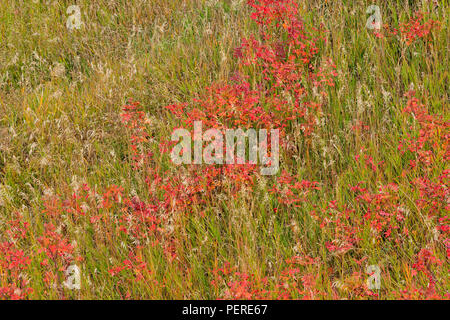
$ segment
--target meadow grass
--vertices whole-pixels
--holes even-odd
[[[310,193],[300,207],[284,207],[270,191],[278,176],[256,176],[256,183],[233,194],[232,188],[223,188],[201,205],[192,205],[189,212],[171,213],[169,221],[163,227],[161,241],[173,241],[174,259],[168,259],[165,247],[150,244],[152,237],[134,252],[150,269],[139,282],[131,270],[114,277],[109,270],[128,259],[132,242],[129,237],[105,226],[95,229],[87,217],[75,218],[65,212],[54,221],[57,233],[76,243],[73,255],[82,258],[75,263],[81,268],[81,290],[63,288],[65,261],[43,266],[44,255],[39,237],[44,234],[44,224],[50,220],[42,213],[49,198],[69,199],[84,183],[102,194],[111,185],[122,186],[124,195],[132,195],[151,202],[143,172],[133,170],[130,142],[131,132],[121,122],[122,107],[130,99],[138,101],[149,120],[147,127],[153,138],[148,148],[157,154],[158,141],[170,135],[178,121],[163,106],[191,101],[206,94],[205,88],[215,83],[227,83],[238,67],[234,51],[242,39],[258,33],[259,27],[250,17],[252,10],[243,0],[133,0],[57,1],[5,0],[0,6],[0,241],[12,243],[32,260],[16,280],[5,266],[0,266],[0,288],[11,284],[34,289],[27,297],[31,299],[121,299],[212,299],[229,296],[231,283],[240,282],[242,291],[276,290],[287,259],[296,256],[308,256],[321,261],[316,264],[300,264],[301,275],[317,275],[309,290],[319,290],[313,298],[368,298],[356,290],[365,286],[365,265],[379,265],[382,271],[381,290],[374,290],[380,299],[399,298],[401,291],[430,287],[426,274],[412,275],[411,267],[422,249],[430,250],[443,264],[432,270],[438,295],[448,297],[448,235],[436,236],[436,220],[430,219],[416,203],[421,194],[410,186],[414,176],[401,176],[411,159],[398,153],[398,142],[406,137],[412,119],[402,111],[407,101],[405,94],[412,89],[430,113],[440,115],[448,122],[448,1],[299,1],[301,17],[309,27],[323,24],[327,31],[327,42],[322,44],[322,53],[337,65],[335,87],[327,89],[327,97],[318,97],[311,87],[306,91],[323,105],[320,118],[311,137],[304,137],[294,123],[289,130],[289,147],[281,155],[280,173],[285,169],[300,180],[318,181],[321,189]],[[347,253],[330,252],[325,245],[335,236],[321,228],[310,211],[332,210],[326,207],[331,200],[360,212],[370,206],[360,205],[349,187],[361,181],[374,194],[382,184],[397,183],[396,202],[409,214],[404,223],[411,235],[399,249],[390,241],[373,240],[369,224],[360,242]],[[372,4],[380,5],[383,23],[396,27],[408,21],[416,11],[427,12],[429,18],[440,22],[440,28],[426,41],[417,41],[410,45],[401,41],[376,37],[365,26],[368,15],[365,8]],[[26,238],[13,240],[7,231],[17,212],[29,226]],[[68,30],[66,8],[77,4],[81,9],[83,25],[80,30]],[[215,271],[227,264],[249,277],[246,281],[232,271],[222,276],[220,284],[211,285]],[[441,153],[427,174],[434,181],[449,165]],[[357,155],[372,157],[374,163],[384,162],[382,168],[374,171],[362,162],[354,161]],[[159,156],[154,161],[168,172],[180,174],[167,157]],[[300,274],[293,283],[301,283],[291,298],[304,298],[307,286]],[[361,123],[368,127],[355,133],[354,126]],[[444,206],[437,215],[442,218],[448,214]],[[99,211],[101,215],[116,214],[113,207],[109,213]],[[448,144],[444,143],[440,152],[445,153]]]

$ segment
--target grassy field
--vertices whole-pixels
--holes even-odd
[[[0,299],[448,299],[450,246],[449,135],[449,6],[447,0],[337,1],[308,1],[184,0],[78,0],[63,1],[4,0],[0,2]],[[250,165],[174,165],[168,155],[170,136],[175,127],[188,127],[192,120],[201,120],[218,127],[273,128],[281,129],[280,170],[275,176],[263,176]],[[379,5],[383,27],[379,30],[366,28],[368,6]],[[80,7],[80,28],[69,29],[66,21],[75,13],[66,11],[71,4]]]

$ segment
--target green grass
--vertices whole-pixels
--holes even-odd
[[[410,194],[409,179],[400,177],[409,160],[397,153],[397,142],[405,136],[411,121],[402,111],[406,102],[404,94],[413,88],[432,114],[440,114],[448,121],[449,82],[448,75],[448,1],[410,1],[379,2],[384,23],[395,26],[408,20],[418,10],[429,12],[431,18],[441,22],[441,28],[428,43],[420,41],[408,46],[398,40],[376,39],[366,27],[368,1],[303,1],[300,8],[304,19],[311,27],[323,23],[329,34],[322,55],[332,58],[337,67],[336,87],[329,90],[316,131],[308,141],[297,134],[298,128],[291,128],[296,153],[293,157],[282,155],[280,171],[286,169],[300,179],[319,181],[322,189],[314,194],[299,208],[283,208],[269,191],[275,177],[260,177],[252,190],[243,190],[235,199],[229,190],[222,190],[203,208],[193,207],[194,214],[174,215],[171,227],[177,240],[177,259],[171,262],[160,247],[146,246],[140,253],[154,274],[146,276],[146,283],[134,282],[126,274],[119,281],[107,272],[128,257],[129,238],[92,229],[86,218],[75,220],[66,216],[62,233],[78,243],[76,253],[85,259],[79,263],[82,273],[82,290],[69,291],[50,287],[43,282],[44,272],[38,257],[33,259],[26,275],[34,291],[29,298],[119,299],[129,293],[131,298],[174,299],[206,299],[221,297],[224,292],[210,285],[211,270],[229,262],[242,272],[255,275],[255,279],[279,277],[286,259],[300,253],[321,258],[320,275],[346,284],[358,267],[352,258],[368,257],[367,264],[379,264],[390,275],[384,278],[380,298],[390,298],[409,283],[407,268],[421,248],[432,248],[445,264],[440,270],[438,284],[440,292],[448,292],[448,262],[442,242],[433,240],[431,232],[416,205],[417,194]],[[258,27],[250,18],[251,8],[238,1],[163,0],[21,1],[5,0],[0,6],[0,241],[7,241],[6,222],[18,211],[30,225],[29,237],[18,244],[28,255],[34,252],[45,221],[42,211],[49,194],[68,199],[75,188],[85,182],[101,192],[111,185],[121,185],[127,194],[135,194],[148,201],[143,176],[133,171],[129,143],[130,133],[121,123],[120,110],[129,98],[139,101],[152,121],[151,128],[156,141],[170,134],[175,122],[163,106],[189,101],[204,94],[207,85],[226,82],[237,68],[233,52],[243,38],[258,32]],[[331,255],[323,245],[330,235],[324,234],[309,213],[333,200],[361,210],[348,186],[356,184],[365,180],[370,191],[375,192],[380,183],[396,182],[399,186],[399,202],[411,211],[408,222],[416,233],[400,253],[394,247],[370,244],[370,230],[356,253],[344,256]],[[66,8],[73,3],[80,6],[84,25],[80,30],[68,31]],[[362,147],[376,162],[384,161],[383,170],[373,173],[363,165],[357,166],[354,159]],[[361,121],[370,127],[367,131],[356,135],[350,128]],[[434,163],[431,177],[448,168],[448,162]],[[170,160],[160,158],[160,168],[171,168]],[[325,283],[323,289],[331,298],[335,288]],[[0,267],[0,287],[7,281]],[[318,272],[307,265],[304,272]],[[117,212],[104,212],[114,218]],[[152,285],[148,281],[158,281],[160,285]]]

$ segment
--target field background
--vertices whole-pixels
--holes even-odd
[[[5,0],[0,2],[0,243],[0,298],[57,299],[153,299],[296,298],[331,299],[448,298],[448,200],[448,131],[438,131],[431,149],[432,164],[404,174],[415,155],[399,153],[398,142],[421,128],[408,113],[401,112],[407,104],[406,93],[412,89],[431,114],[441,115],[448,123],[448,38],[448,1],[299,1],[299,11],[307,26],[323,24],[329,33],[320,53],[335,62],[337,74],[334,87],[327,88],[327,98],[314,97],[323,107],[313,135],[303,138],[294,124],[287,130],[295,152],[282,154],[280,173],[285,170],[298,180],[318,181],[321,190],[309,190],[298,207],[281,202],[271,190],[278,177],[254,175],[255,181],[236,191],[226,185],[204,198],[204,203],[161,212],[162,218],[140,240],[119,230],[134,223],[122,218],[128,211],[121,198],[136,197],[151,204],[146,170],[134,170],[130,139],[134,133],[121,122],[122,109],[129,99],[138,101],[148,120],[143,123],[153,138],[144,145],[157,154],[159,140],[168,137],[178,122],[164,106],[200,99],[212,83],[227,83],[239,66],[233,50],[252,34],[258,34],[259,27],[250,17],[252,10],[244,1],[127,0],[59,1]],[[361,239],[348,250],[331,250],[325,243],[337,245],[354,225],[320,227],[311,212],[328,212],[331,220],[348,205],[355,217],[363,217],[371,205],[404,212],[407,217],[400,225],[410,230],[399,245],[393,240],[373,237],[370,227],[356,231]],[[367,6],[379,4],[384,24],[395,27],[410,20],[416,11],[427,12],[426,18],[441,22],[428,38],[409,44],[394,38],[378,38],[365,27]],[[371,194],[392,182],[398,186],[391,204],[361,204],[350,187],[361,181]],[[81,290],[71,290],[63,286],[66,268],[74,263],[80,268]],[[80,5],[83,25],[80,30],[69,31],[66,27],[68,6]],[[378,264],[382,277],[380,290],[368,290],[366,267]],[[184,174],[161,155],[152,160],[160,172]],[[436,188],[425,194],[411,182],[426,176]],[[84,183],[98,194],[98,198],[73,199],[74,192],[82,196]],[[439,203],[420,206],[422,198]],[[369,164],[385,161],[376,171]],[[97,215],[102,223],[92,223]],[[77,208],[85,213],[77,216]]]

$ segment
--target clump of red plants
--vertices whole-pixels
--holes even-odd
[[[418,248],[405,265],[404,273],[410,275],[395,294],[400,298],[440,299],[449,298],[437,276],[446,274],[446,261],[437,258],[437,252],[444,249],[448,260],[450,251],[449,202],[449,171],[438,163],[448,163],[450,156],[449,137],[449,123],[434,115],[410,91],[404,111],[405,120],[411,123],[397,146],[403,165],[396,180],[386,181],[379,172],[383,170],[383,161],[376,161],[362,149],[362,154],[355,155],[355,168],[363,166],[374,174],[376,181],[362,181],[347,188],[350,197],[346,203],[336,200],[324,203],[314,203],[306,214],[315,224],[318,239],[322,239],[321,249],[324,254],[303,252],[285,259],[276,275],[245,272],[227,263],[210,271],[209,280],[218,299],[278,299],[377,298],[380,292],[367,288],[365,268],[369,254],[365,241],[369,238],[372,246],[400,252],[410,245],[417,233],[431,228],[432,239],[426,239],[430,246]],[[47,196],[40,220],[42,227],[39,234],[33,234],[39,246],[31,251],[22,250],[30,236],[30,227],[20,214],[7,223],[6,231],[0,235],[0,299],[29,299],[33,294],[27,273],[32,268],[42,274],[42,285],[47,295],[56,294],[58,298],[68,298],[67,291],[63,288],[64,273],[68,266],[88,258],[88,254],[77,249],[75,237],[90,237],[100,252],[111,242],[125,252],[128,258],[105,265],[107,276],[115,280],[118,287],[139,283],[146,288],[165,285],[154,280],[155,272],[145,260],[145,248],[159,248],[167,262],[184,259],[179,254],[180,243],[176,236],[177,221],[198,212],[202,214],[224,194],[237,198],[244,192],[250,192],[260,177],[254,165],[218,165],[162,166],[160,160],[168,155],[171,143],[166,137],[161,139],[158,151],[148,147],[154,137],[147,129],[148,118],[139,103],[131,101],[123,107],[122,120],[130,135],[130,154],[135,176],[144,186],[139,195],[129,195],[122,187],[114,185],[100,191],[86,184],[72,191],[70,197]],[[311,28],[301,19],[297,2],[292,0],[249,0],[249,5],[254,9],[251,17],[259,27],[259,33],[242,40],[234,55],[238,62],[235,76],[227,83],[214,83],[193,103],[174,104],[166,107],[176,127],[192,128],[194,121],[203,121],[203,126],[223,130],[230,128],[280,129],[283,147],[294,126],[301,128],[304,139],[308,139],[315,130],[327,97],[327,90],[334,87],[337,66],[320,51],[326,39],[324,27]],[[269,192],[273,197],[274,215],[304,209],[303,205],[322,189],[320,181],[299,180],[295,174],[284,170],[271,181]],[[436,26],[433,22],[422,23],[423,16],[419,15],[398,29],[409,44],[419,38],[426,38]],[[341,265],[344,256],[351,261],[347,274],[341,276],[335,265]],[[412,205],[406,195],[418,195]],[[131,293],[123,290],[122,298],[131,298]],[[76,229],[77,225],[85,226],[81,236]],[[389,275],[389,265],[382,271]],[[188,270],[180,266],[180,274]]]
[[[441,22],[428,18],[429,14],[425,13],[426,12],[416,11],[409,21],[402,23],[396,28],[392,27],[387,24],[384,25],[382,31],[375,31],[374,33],[377,38],[385,38],[383,37],[397,38],[408,46],[412,45],[415,42],[420,39],[428,43],[434,33],[432,32],[438,31],[441,27]]]

